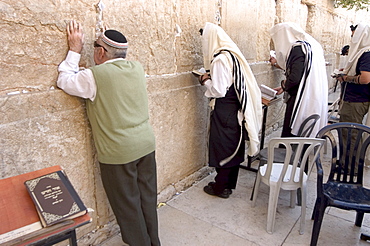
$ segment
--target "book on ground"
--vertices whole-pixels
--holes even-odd
[[[267,86],[262,84],[260,87],[261,92],[261,96],[262,98],[267,100],[269,101],[275,98],[276,96],[277,91]]]
[[[44,227],[49,226],[68,219],[72,219],[84,215],[87,211],[87,209],[83,203],[67,177],[62,170],[54,172],[39,177],[28,180],[24,182],[27,190],[33,201],[40,218],[41,223]]]

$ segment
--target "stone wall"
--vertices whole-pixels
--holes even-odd
[[[265,0],[261,1],[247,0],[191,0],[187,1],[173,0],[130,0],[124,1],[104,0],[103,21],[108,27],[120,30],[127,36],[130,45],[128,59],[140,61],[146,70],[150,105],[150,114],[157,141],[158,183],[159,201],[163,202],[206,175],[211,170],[206,167],[206,136],[209,111],[203,90],[189,71],[202,66],[201,40],[198,31],[206,21],[219,23],[238,45],[249,62],[258,82],[273,87],[278,86],[283,76],[282,72],[272,68],[268,62],[269,50],[273,48],[268,32],[275,23],[286,21],[296,21],[322,44],[327,55],[329,75],[339,61],[338,53],[343,45],[348,44],[350,39],[349,25],[361,20],[368,20],[366,13],[335,9],[331,0],[316,1],[294,0]],[[69,20],[75,19],[83,24],[85,33],[85,43],[80,66],[84,67],[93,66],[93,44],[98,16],[96,8],[97,0],[1,0],[0,5],[0,18],[2,54],[0,58],[0,135],[0,179],[55,165],[62,165],[87,206],[94,209],[93,222],[77,231],[83,245],[95,245],[118,231],[101,185],[94,146],[85,110],[84,100],[67,95],[56,87],[57,67],[64,58],[68,48],[65,27]],[[267,122],[268,132],[281,126],[283,105],[278,104],[269,110]]]

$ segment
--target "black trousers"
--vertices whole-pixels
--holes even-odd
[[[217,193],[221,193],[224,189],[235,189],[236,187],[238,177],[239,169],[239,165],[227,168],[216,168],[217,176],[216,174],[215,181],[216,183],[214,187],[214,191]]]
[[[292,116],[293,112],[294,105],[296,98],[296,96],[291,96],[288,100],[286,104],[286,108],[283,125],[281,137],[294,137],[296,136],[291,133],[292,130],[290,126]]]
[[[126,164],[106,164],[100,163],[101,175],[102,180],[108,199],[120,228],[123,241],[131,246],[159,246],[160,244],[158,233],[157,202],[157,181],[156,170],[155,151],[141,158]]]

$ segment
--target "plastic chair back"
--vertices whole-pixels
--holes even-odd
[[[331,150],[331,159],[332,161],[328,181],[333,181],[363,185],[363,175],[365,155],[370,143],[370,128],[361,124],[349,123],[343,122],[345,123],[337,123],[327,126],[320,130],[316,137],[326,139]]]
[[[310,137],[311,134],[319,118],[321,117],[317,114],[313,114],[304,120],[298,131],[298,137]],[[260,164],[262,165],[266,163],[267,162],[268,154],[268,149],[267,147],[260,150],[259,154]],[[278,162],[283,162],[283,159],[285,155],[285,149],[283,148],[275,148],[276,153],[275,154],[275,161]]]
[[[297,135],[299,137],[310,137],[311,134],[317,122],[320,118],[320,115],[316,114],[314,114],[310,116],[303,121],[302,124],[299,129]]]
[[[309,175],[312,170],[313,165],[318,157],[320,149],[325,141],[321,139],[300,137],[302,138],[295,137],[291,138],[274,138],[270,140],[268,148],[268,155],[266,175],[268,178],[271,174],[272,168],[275,163],[274,157],[275,153],[274,149],[279,148],[282,144],[286,150],[286,152],[283,164],[283,168],[280,174],[278,182],[287,185],[294,185],[297,183],[302,183],[304,175]],[[308,159],[311,154],[312,158]],[[288,169],[290,170],[288,173]]]

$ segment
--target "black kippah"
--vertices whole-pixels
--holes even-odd
[[[124,35],[121,33],[115,30],[106,30],[105,32],[105,36],[110,39],[116,42],[121,43],[126,43],[127,41]]]
[[[108,45],[117,48],[127,48],[128,46],[127,40],[123,34],[115,30],[107,30],[103,33],[102,37],[102,41]]]

